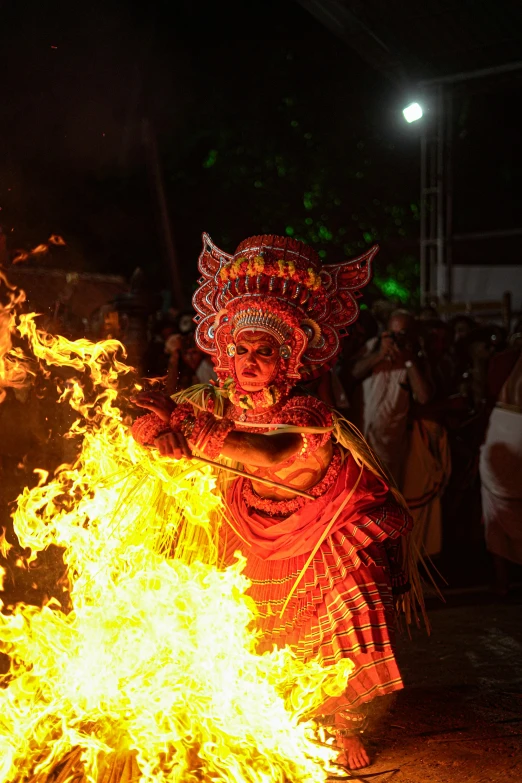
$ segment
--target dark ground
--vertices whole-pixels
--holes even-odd
[[[429,638],[423,631],[415,630],[410,641],[406,636],[399,641],[399,661],[406,688],[385,704],[375,705],[380,713],[375,715],[367,736],[375,762],[361,779],[402,783],[484,783],[522,781],[522,590],[517,590],[509,601],[494,600],[486,590],[469,588],[448,592],[446,605],[430,599],[432,632]],[[387,774],[372,776],[388,770]]]

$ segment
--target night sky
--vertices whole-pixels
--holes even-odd
[[[187,286],[192,286],[201,231],[206,230],[230,252],[244,236],[264,231],[301,235],[319,248],[327,261],[335,261],[376,239],[385,245],[383,263],[398,263],[404,254],[416,253],[418,226],[418,130],[401,123],[402,96],[396,88],[292,0],[252,0],[248,3],[216,2],[92,2],[88,4],[30,0],[3,3],[1,41],[3,82],[0,145],[0,221],[12,247],[36,245],[53,232],[63,235],[69,246],[45,263],[129,275],[138,264],[156,284],[167,285],[168,275],[150,163],[144,144],[143,122],[146,118],[155,136],[175,242]],[[506,97],[482,105],[479,98],[460,102],[457,114],[459,154],[456,230],[479,230],[489,220],[510,227],[516,219],[512,198],[514,170],[520,171],[520,157],[513,163],[519,129],[506,114]],[[507,141],[492,139],[505,132]],[[477,189],[485,192],[477,202]]]

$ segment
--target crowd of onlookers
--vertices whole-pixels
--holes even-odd
[[[327,387],[331,402],[357,425],[405,495],[415,520],[414,535],[420,552],[432,558],[442,554],[453,559],[453,569],[473,570],[473,553],[484,539],[491,556],[493,590],[505,595],[522,559],[522,319],[515,322],[510,330],[493,323],[480,323],[463,314],[445,322],[431,306],[414,313],[403,309],[394,309],[391,303],[380,301],[370,310],[363,310],[345,346]]]

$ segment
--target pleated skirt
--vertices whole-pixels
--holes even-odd
[[[289,646],[302,661],[317,659],[325,666],[331,665],[343,658],[349,658],[355,665],[339,708],[355,708],[376,696],[386,694],[403,687],[393,648],[395,612],[386,551],[382,543],[376,542],[357,552],[356,565],[353,556],[353,543],[341,528],[323,542],[305,572],[286,607],[285,603],[309,556],[301,555],[285,559],[265,560],[250,552],[248,546],[229,530],[224,545],[225,562],[234,563],[234,552],[240,549],[247,561],[244,573],[252,583],[248,591],[258,610],[257,624],[262,632],[258,652]]]

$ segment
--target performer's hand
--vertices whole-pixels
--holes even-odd
[[[180,432],[175,432],[171,431],[161,435],[155,439],[154,444],[158,449],[161,455],[166,457],[170,457],[178,460],[182,458],[191,459],[192,455],[189,445],[184,435]]]
[[[141,392],[135,397],[131,398],[131,402],[138,406],[151,411],[164,421],[168,422],[172,413],[175,409],[176,405],[170,397],[163,393],[151,391],[149,392]]]

